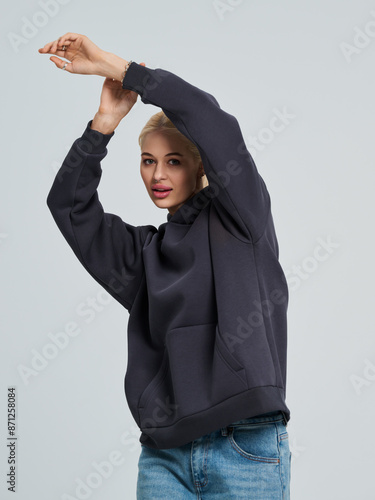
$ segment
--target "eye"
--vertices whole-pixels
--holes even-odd
[[[143,162],[145,165],[149,165],[152,164],[147,162],[154,162],[154,160],[149,158],[148,159],[144,159]],[[177,159],[170,159],[169,162],[178,162],[176,163],[171,164],[173,165],[179,165],[180,163],[181,162]]]

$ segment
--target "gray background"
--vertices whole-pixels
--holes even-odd
[[[292,415],[288,426],[293,457],[291,495],[294,500],[375,499],[373,486],[375,394],[373,223],[374,160],[375,6],[370,0],[265,1],[211,0],[118,2],[114,0],[25,1],[3,4],[1,21],[2,51],[2,164],[0,238],[2,347],[1,352],[1,498],[14,498],[6,489],[7,456],[6,441],[7,386],[17,386],[17,499],[134,499],[139,452],[139,432],[127,407],[123,387],[127,358],[126,331],[128,312],[99,286],[81,265],[55,225],[45,201],[56,172],[74,140],[81,135],[98,108],[103,79],[62,72],[36,49],[70,31],[85,34],[101,48],[152,67],[168,69],[215,96],[223,109],[235,115],[271,194],[273,214],[280,247],[280,261],[290,284],[287,401]],[[106,212],[116,213],[129,223],[158,225],[166,221],[166,213],[153,205],[140,178],[138,135],[146,120],[160,109],[139,101],[117,129],[104,159],[99,195]],[[31,367],[32,360],[68,322],[75,322],[80,333],[25,382],[19,371]],[[117,449],[118,462],[110,473],[84,494],[76,491],[77,485],[89,482],[96,465],[113,457]],[[276,133],[269,130],[280,111],[290,116]],[[251,147],[255,137],[259,147]],[[95,298],[96,311],[90,303]]]

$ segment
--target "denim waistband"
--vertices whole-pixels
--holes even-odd
[[[224,436],[228,435],[228,429],[233,426],[259,423],[264,422],[272,422],[283,421],[287,427],[288,422],[285,415],[283,411],[278,410],[276,411],[270,412],[260,415],[243,419],[232,423],[225,427],[221,427],[221,434]]]

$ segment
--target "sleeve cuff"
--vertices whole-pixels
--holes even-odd
[[[132,62],[129,67],[125,74],[122,85],[122,89],[127,89],[135,91],[139,90],[143,90],[149,78],[149,73],[147,68],[135,62]]]
[[[84,132],[81,137],[77,140],[77,144],[81,150],[87,153],[92,154],[100,154],[105,152],[108,143],[115,133],[115,130],[110,134],[104,134],[98,131],[91,129],[91,125],[93,120],[91,119],[87,124],[86,128]]]

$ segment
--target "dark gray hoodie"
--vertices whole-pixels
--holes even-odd
[[[90,119],[82,136],[75,140],[55,178],[46,201],[57,225],[79,260],[94,279],[129,311],[128,332],[128,361],[125,379],[125,392],[131,413],[142,432],[140,441],[147,446],[161,449],[179,446],[235,421],[280,409],[289,422],[290,412],[286,404],[287,338],[288,289],[284,273],[278,259],[279,253],[268,190],[247,149],[237,119],[221,109],[215,98],[172,73],[159,68],[151,69],[132,62],[126,74],[122,87],[139,93],[143,103],[152,104],[162,109],[181,133],[196,145],[200,152],[209,185],[189,199],[158,228],[151,225],[133,226],[116,215],[104,212],[97,191],[102,172],[101,162],[107,154],[107,145],[114,133],[106,135],[92,129]]]

